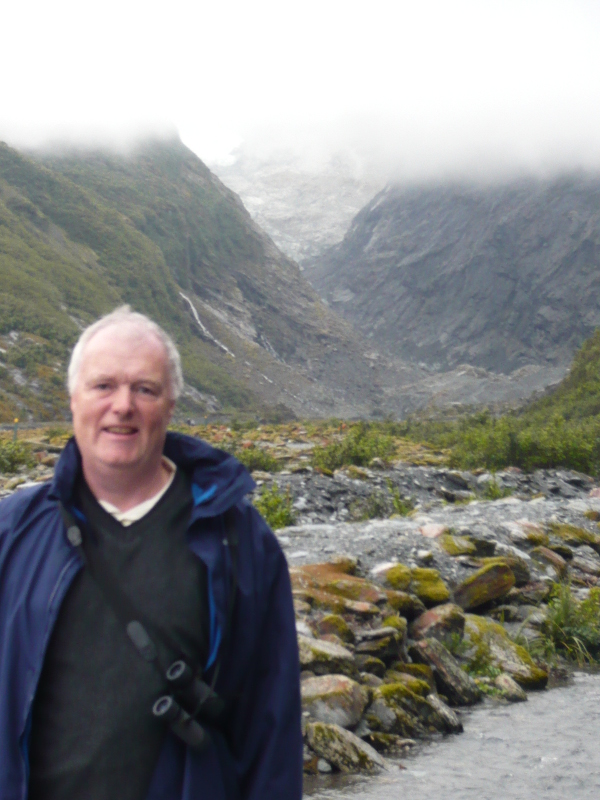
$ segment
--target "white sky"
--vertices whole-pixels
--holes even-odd
[[[456,172],[484,174],[519,169],[549,170],[580,165],[600,168],[600,3],[581,0],[409,0],[275,0],[215,0],[197,3],[112,0],[93,2],[5,0],[0,15],[0,137],[14,144],[35,144],[63,138],[116,142],[150,131],[177,129],[185,142],[207,162],[224,157],[241,141],[268,150],[286,145],[321,153],[349,146],[413,178]]]

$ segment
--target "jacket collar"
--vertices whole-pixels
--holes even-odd
[[[255,483],[244,466],[232,456],[207,444],[202,440],[176,433],[168,432],[163,453],[178,466],[191,475],[194,501],[193,518],[215,516],[221,514],[239,501],[247,494],[255,488]],[[70,506],[76,480],[81,469],[81,456],[75,439],[71,437],[57,463],[50,491],[50,498],[61,501],[64,505]]]

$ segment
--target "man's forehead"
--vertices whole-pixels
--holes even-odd
[[[165,346],[155,333],[134,324],[121,323],[99,330],[87,343],[82,354],[82,365],[88,372],[95,365],[104,369],[111,364],[116,368],[125,366],[129,360],[131,363],[143,361],[156,366],[158,370],[165,369],[167,362],[167,354]]]

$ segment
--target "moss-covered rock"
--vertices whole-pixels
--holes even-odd
[[[392,615],[384,618],[382,623],[382,627],[391,627],[401,632],[403,636],[406,634],[407,626],[407,620],[399,615]]]
[[[386,671],[384,678],[384,682],[388,684],[401,683],[411,690],[412,692],[426,698],[431,692],[431,687],[427,682],[406,673],[396,671],[392,669]]]
[[[511,676],[505,673],[502,673],[494,679],[494,684],[501,693],[502,697],[509,702],[520,702],[527,701],[527,695]]]
[[[420,663],[408,663],[398,661],[391,664],[391,669],[397,672],[406,674],[416,678],[428,684],[431,692],[436,692],[436,686],[433,671],[429,665]]]
[[[411,581],[411,569],[403,564],[397,564],[386,571],[385,578],[391,588],[398,591],[405,591],[409,588]]]
[[[437,570],[428,568],[414,568],[411,573],[411,580],[410,589],[423,603],[427,608],[447,602],[450,598],[450,592]]]
[[[515,577],[509,566],[505,562],[499,563],[489,563],[467,578],[454,590],[454,601],[465,610],[477,608],[506,595],[515,584]]]
[[[489,665],[509,674],[518,684],[525,688],[536,689],[544,688],[547,684],[548,676],[545,671],[536,665],[525,648],[513,642],[502,625],[491,620],[476,615],[466,614],[464,639],[466,644],[470,645],[475,656],[481,660],[486,659]]]
[[[359,772],[363,771],[372,772],[385,767],[385,763],[376,750],[353,734],[338,725],[316,722],[307,724],[306,729],[307,740],[312,750],[342,772]]]
[[[436,639],[431,638],[421,640],[412,645],[409,651],[413,661],[426,664],[432,669],[437,688],[453,705],[471,705],[481,700],[481,692],[471,677],[465,673],[450,652]]]
[[[506,553],[501,556],[497,556],[490,558],[486,558],[479,560],[483,567],[492,564],[506,564],[511,570],[515,578],[515,585],[519,587],[525,585],[531,581],[531,575],[529,566],[526,560],[518,555],[510,553]]]
[[[402,616],[408,620],[414,619],[426,610],[422,601],[414,595],[403,591],[393,590],[386,590],[386,596],[388,605]]]
[[[462,639],[465,619],[463,611],[457,604],[447,603],[430,609],[413,621],[409,629],[411,638],[418,639],[432,637],[444,642],[449,642],[455,639]]]
[[[547,573],[549,568],[551,577],[557,580],[564,578],[567,572],[567,563],[563,557],[556,552],[544,546],[539,546],[532,549],[531,553],[531,557],[539,563],[545,564]]]
[[[310,670],[316,675],[333,674],[341,674],[353,677],[357,676],[358,671],[354,661],[353,654],[347,649],[336,644],[321,640],[314,639],[298,634],[298,641],[301,669]]]
[[[392,684],[385,684],[373,691],[373,701],[379,700],[393,711],[400,709],[418,720],[425,729],[430,731],[451,732],[447,721],[427,698],[421,696],[412,691],[403,683],[396,683]]]
[[[401,631],[392,627],[385,627],[373,630],[363,631],[357,636],[358,642],[356,649],[356,653],[370,655],[380,659],[387,663],[391,661],[396,660],[401,656],[404,639],[406,632],[406,623]]]
[[[323,617],[320,621],[317,626],[318,633],[322,636],[328,634],[336,634],[343,642],[354,643],[355,639],[354,633],[346,621],[342,616],[335,614],[330,614]]]
[[[468,537],[456,535],[449,533],[447,533],[440,536],[438,540],[440,545],[445,551],[449,555],[453,557],[463,555],[474,555],[476,552],[476,546]]]
[[[589,545],[600,555],[600,535],[582,528],[566,523],[552,522],[548,525],[550,534],[562,540],[568,545],[575,547],[585,544]]]
[[[354,728],[361,719],[363,712],[369,701],[369,690],[364,686],[344,675],[325,675],[304,680],[301,685],[302,709],[310,713],[312,718],[321,722],[339,725],[344,728]]]
[[[385,663],[380,659],[368,654],[357,654],[355,658],[355,662],[358,669],[362,672],[366,672],[371,673],[381,678],[384,676],[386,669]]]

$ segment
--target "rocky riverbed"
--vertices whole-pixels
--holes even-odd
[[[547,602],[553,583],[569,580],[576,597],[583,600],[600,581],[600,491],[591,478],[571,471],[540,471],[527,475],[513,469],[496,474],[459,472],[438,466],[416,466],[403,462],[387,466],[376,459],[368,469],[350,467],[325,476],[300,460],[277,475],[256,471],[257,494],[276,489],[296,513],[296,525],[275,531],[289,561],[294,594],[301,667],[306,773],[385,771],[416,742],[462,731],[461,709],[482,702],[506,703],[527,700],[527,692],[543,689],[554,676],[546,664],[532,658],[548,615]],[[57,454],[48,449],[37,453],[38,466],[1,480],[2,495],[50,477]]]
[[[568,470],[539,471],[528,475],[514,469],[495,474],[458,472],[436,467],[417,467],[400,462],[392,468],[348,468],[327,477],[306,467],[274,476],[256,472],[260,492],[277,482],[279,492],[288,496],[297,515],[297,525],[276,531],[289,562],[294,592],[301,657],[307,772],[378,770],[390,765],[386,755],[406,751],[416,740],[462,731],[460,708],[486,700],[504,703],[526,700],[528,691],[543,689],[558,674],[530,656],[545,626],[549,593],[554,582],[570,581],[574,595],[583,600],[600,581],[600,492],[591,478]],[[374,513],[386,518],[359,519]]]

